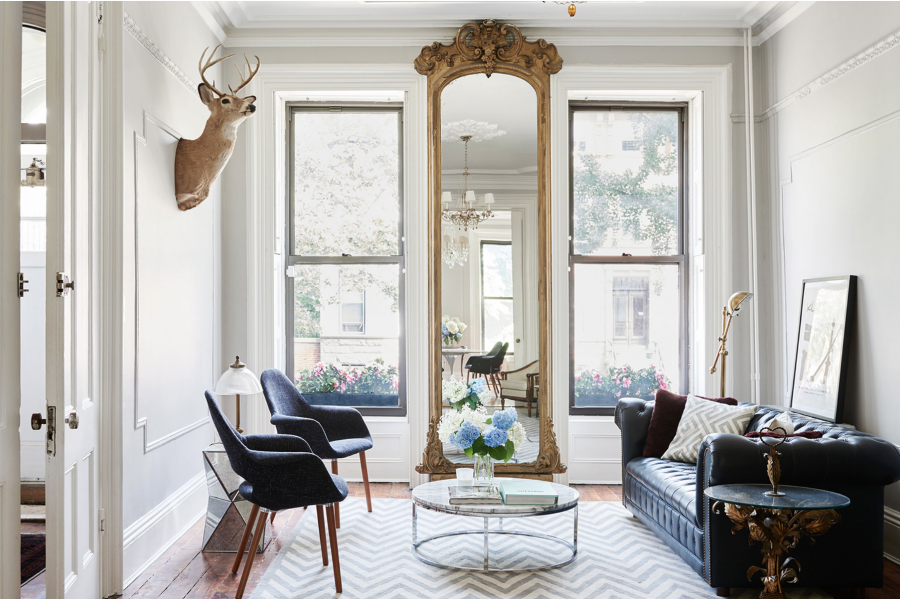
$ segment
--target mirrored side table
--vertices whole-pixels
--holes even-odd
[[[239,486],[244,480],[233,471],[223,445],[216,442],[203,450],[203,457],[208,495],[208,505],[202,545],[202,552],[237,552],[243,532],[252,507],[251,503],[240,495]],[[265,529],[270,519],[259,519],[256,526],[262,523],[263,531],[258,552],[263,552],[267,543],[272,540],[267,538]]]

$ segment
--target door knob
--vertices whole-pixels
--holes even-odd
[[[77,429],[79,422],[78,418],[77,413],[73,411],[69,415],[65,420],[65,423],[67,423],[70,429]]]
[[[31,417],[31,426],[33,430],[40,430],[43,425],[47,423],[47,420],[43,418],[41,413],[34,413]]]
[[[517,342],[515,343],[521,343],[521,339],[519,338],[518,337],[515,341]]]

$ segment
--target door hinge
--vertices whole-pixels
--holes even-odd
[[[70,281],[67,275],[62,272],[57,272],[56,297],[63,297],[68,295],[69,291],[74,291],[74,280]]]
[[[24,297],[25,293],[29,291],[29,289],[25,288],[25,284],[30,282],[24,278],[24,274],[20,271],[18,274],[18,297]]]
[[[101,508],[98,511],[99,532],[105,532],[105,509]]]

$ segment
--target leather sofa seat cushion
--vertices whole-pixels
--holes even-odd
[[[675,394],[669,391],[660,389],[656,392],[655,405],[651,418],[644,449],[643,456],[660,458],[664,454],[675,437],[681,418],[686,406],[687,396]],[[733,398],[707,398],[698,396],[696,397],[731,406],[738,406],[738,401]]]
[[[635,458],[626,465],[626,472],[639,482],[652,493],[658,496],[668,505],[673,508],[689,522],[700,526],[696,505],[697,465],[660,459],[653,457]]]

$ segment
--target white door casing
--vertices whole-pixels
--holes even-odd
[[[20,594],[20,441],[19,437],[20,369],[20,311],[17,284],[17,274],[19,270],[19,171],[21,132],[21,88],[22,2],[5,2],[0,4],[0,106],[0,598],[18,598]]]
[[[47,326],[47,406],[56,410],[55,454],[47,455],[47,597],[100,597],[99,522],[99,469],[98,338],[97,283],[93,275],[97,270],[97,206],[99,174],[97,88],[99,3],[57,3],[47,4],[47,100],[48,110],[47,133]],[[57,272],[64,273],[75,285],[65,296],[57,296]],[[77,415],[77,428],[72,427],[73,416]]]

